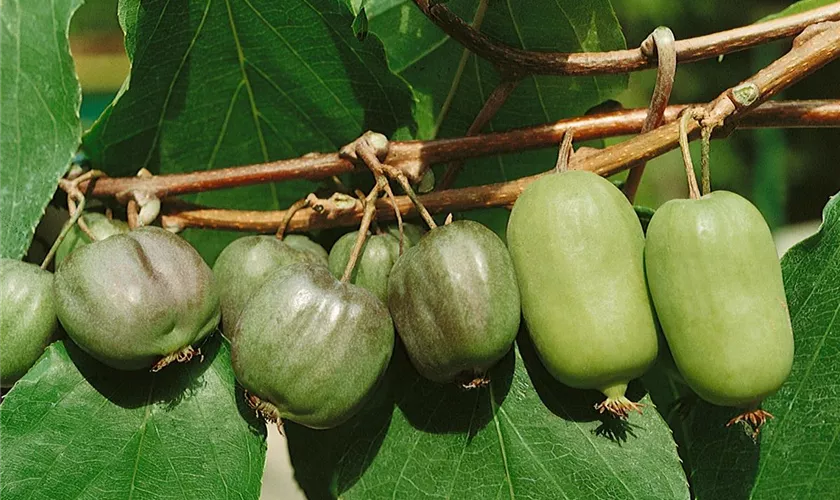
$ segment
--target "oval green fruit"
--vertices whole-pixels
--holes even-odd
[[[455,381],[467,386],[482,382],[487,371],[509,351],[518,331],[520,316],[519,291],[508,251],[497,235],[479,223],[464,220],[438,227],[426,234],[417,245],[405,251],[393,267],[388,286],[388,306],[411,361],[420,374],[429,379],[441,383]]]
[[[87,212],[82,215],[81,219],[86,225],[97,241],[105,239],[116,234],[128,233],[129,228],[125,221],[109,219],[105,215],[95,212]],[[74,225],[60,244],[54,257],[56,268],[62,263],[69,254],[82,246],[92,243],[89,236],[76,225]]]
[[[235,328],[232,343],[232,362],[236,378],[245,389],[272,406],[268,412],[270,417],[285,419],[316,429],[334,427],[352,417],[362,406],[384,374],[392,354],[395,339],[392,321],[385,306],[372,294],[363,288],[336,280],[325,266],[301,263],[286,266],[272,274],[247,303]]]
[[[57,327],[53,296],[53,275],[36,265],[11,259],[3,258],[0,262],[0,387],[10,387],[28,371],[39,358],[52,339]]]
[[[612,183],[593,173],[582,171],[569,171],[544,176],[529,185],[515,203],[507,229],[508,242],[522,296],[522,310],[531,338],[544,365],[556,379],[574,388],[599,390],[608,398],[597,407],[622,417],[637,406],[624,396],[628,382],[644,374],[657,357],[657,336],[644,273],[644,236],[637,216],[625,197]]]
[[[162,366],[171,355],[190,351],[190,347],[215,330],[220,320],[219,301],[212,272],[196,251],[182,238],[158,227],[143,227],[124,234],[119,234],[84,246],[73,252],[57,271],[54,279],[57,316],[72,340],[92,356],[105,364],[118,369],[131,370]]]
[[[757,408],[760,401],[778,390],[789,374],[792,366],[794,344],[779,261],[769,228],[758,210],[745,199],[731,192],[717,191],[696,200],[671,200],[657,210],[648,227],[646,250],[646,267],[652,298],[675,363],[687,384],[702,398],[716,405]]]
[[[226,337],[231,338],[236,323],[249,298],[265,281],[277,269],[290,264],[305,262],[327,265],[327,253],[321,246],[302,235],[286,235],[282,241],[271,235],[256,235],[239,238],[230,243],[219,255],[213,267],[213,272],[216,279],[220,296],[223,330]]]

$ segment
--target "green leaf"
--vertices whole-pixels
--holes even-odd
[[[673,428],[697,498],[760,499],[828,498],[836,496],[840,459],[840,414],[837,410],[837,402],[840,398],[840,374],[837,370],[837,354],[840,350],[840,295],[837,290],[840,279],[840,196],[834,196],[825,208],[823,224],[819,233],[793,247],[781,261],[795,339],[795,358],[791,375],[779,392],[765,401],[762,407],[776,417],[763,425],[757,444],[740,427],[726,428],[725,423],[740,411],[736,409],[712,406],[696,399],[684,386],[661,375],[648,386],[661,408],[666,412],[679,397],[689,415],[683,419],[677,411],[671,412],[669,420]]]
[[[171,366],[156,374],[145,372],[120,372],[98,363],[69,342],[54,343],[32,370],[12,388],[0,407],[0,435],[3,445],[3,459],[0,463],[0,497],[11,500],[25,498],[63,499],[90,498],[181,498],[208,499],[221,498],[258,499],[265,456],[265,429],[244,401],[242,390],[236,391],[228,347],[216,336],[202,346],[203,362],[196,359],[185,365]]]
[[[669,429],[645,396],[642,401],[649,405],[643,415],[634,415],[626,422],[599,415],[592,406],[604,397],[593,391],[577,391],[557,383],[543,368],[525,335],[515,353],[511,351],[491,372],[491,384],[486,388],[469,391],[433,383],[419,377],[402,354],[397,355],[382,386],[364,412],[342,426],[328,431],[314,431],[290,423],[286,425],[291,457],[297,480],[311,500],[328,498],[393,499],[453,498],[464,499],[512,498],[579,499],[688,499],[688,490]]]
[[[383,41],[391,69],[410,83],[418,101],[415,110],[419,138],[462,136],[501,79],[491,64],[471,54],[436,26],[409,0],[366,0],[364,6],[369,22],[369,30]],[[468,22],[480,25],[480,30],[493,39],[511,46],[531,50],[572,52],[617,50],[625,48],[625,41],[615,13],[607,0],[564,0],[553,2],[530,0],[511,2],[495,2],[468,0],[451,0],[445,5]],[[616,96],[627,87],[627,74],[584,77],[528,76],[520,83],[484,132],[506,130],[581,115],[592,106]],[[484,184],[508,180],[549,170],[556,160],[557,151],[553,148],[473,160],[467,163],[458,179],[457,186]],[[503,235],[509,211],[497,209],[468,212],[463,215],[487,224]]]
[[[85,137],[84,146],[95,165],[114,175],[132,175],[141,168],[164,173],[211,169],[295,157],[313,151],[334,151],[369,129],[391,135],[401,128],[413,127],[411,94],[404,81],[389,72],[381,45],[374,39],[358,42],[351,27],[354,18],[346,6],[331,0],[272,0],[185,2],[122,0],[119,17],[125,31],[127,51],[132,60],[132,75],[118,98]],[[281,209],[315,189],[314,183],[298,181],[199,194],[190,199],[218,207],[253,209]],[[203,231],[186,235],[210,262],[234,235]]]
[[[68,34],[70,19],[83,0],[58,0],[47,2],[24,0],[4,0],[0,12],[0,97],[0,257],[21,258],[29,246],[35,228],[78,146],[81,133],[79,114],[81,95],[68,45]]]
[[[767,16],[758,21],[759,22],[769,21],[775,19],[800,13],[834,3],[837,0],[801,0],[790,5],[786,8],[778,13]]]

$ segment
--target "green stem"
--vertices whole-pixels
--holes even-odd
[[[702,193],[704,195],[711,193],[710,178],[710,146],[712,127],[706,126],[701,127],[701,171]]]
[[[679,143],[682,154],[689,192],[690,199],[699,199],[700,195],[690,151],[688,134],[688,125],[689,121],[694,119],[692,109],[686,109],[682,115],[679,124]]]
[[[389,165],[382,165],[384,171],[390,177],[397,180],[422,217],[431,230],[438,226],[431,215],[419,199],[407,178],[401,171]]]
[[[308,199],[304,198],[299,200],[292,204],[286,212],[275,234],[277,239],[282,241],[289,223],[296,212],[303,208],[308,207],[309,203]]]
[[[43,261],[41,265],[41,269],[46,269],[54,257],[60,245],[74,225],[75,225],[83,213],[85,204],[85,197],[80,197],[74,213],[62,228],[62,229]]]
[[[375,205],[380,193],[387,184],[385,177],[381,175],[377,175],[377,181],[365,200],[364,213],[360,225],[358,235],[341,279],[342,283],[347,283],[351,278],[353,270],[362,251],[370,225],[376,210]]]

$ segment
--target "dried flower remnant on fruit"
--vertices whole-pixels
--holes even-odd
[[[244,391],[246,401],[250,407],[254,410],[257,417],[267,422],[276,425],[279,433],[283,435],[283,428],[284,422],[275,406],[263,400],[246,390]]]
[[[775,418],[772,414],[759,408],[757,409],[749,410],[740,414],[729,421],[726,425],[728,427],[740,422],[749,426],[752,430],[752,435],[753,440],[756,440],[763,425],[767,420]]]

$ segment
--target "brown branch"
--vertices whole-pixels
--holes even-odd
[[[724,92],[702,109],[704,120],[723,124],[720,130],[727,134],[737,126],[749,124],[751,115],[759,117],[753,124],[766,126],[770,123],[785,124],[794,116],[802,119],[801,124],[840,125],[840,105],[837,101],[788,104],[778,103],[766,107],[774,115],[772,120],[762,116],[761,108],[754,109],[762,102],[840,55],[840,23],[831,23],[830,27],[799,45],[745,82]],[[672,112],[666,114],[668,124],[618,144],[585,156],[571,167],[591,171],[607,176],[625,169],[639,161],[646,161],[676,147],[679,141],[679,124],[673,121],[675,113],[685,107],[668,107]],[[233,211],[187,206],[180,203],[166,208],[163,225],[258,231],[273,231],[284,212]],[[531,176],[508,182],[431,193],[420,197],[422,204],[432,213],[489,207],[511,206],[525,186],[540,176]],[[359,209],[327,221],[310,210],[300,210],[290,222],[290,230],[301,231],[324,227],[356,225],[363,214]],[[615,131],[632,123],[634,127],[628,133],[638,130],[645,118],[646,110],[610,114],[610,130]],[[586,127],[569,126],[600,117],[590,116],[566,121],[566,126],[560,128],[560,138],[564,131],[572,128],[577,139],[585,135]],[[440,160],[454,141],[435,141],[435,154],[424,148],[426,155]],[[400,213],[409,216],[414,214],[414,205],[407,196],[396,198]],[[473,154],[479,145],[490,150],[486,136],[464,137],[458,141],[474,141],[475,148],[465,149]],[[688,126],[687,134],[691,137],[698,136],[700,125],[695,119]],[[525,147],[521,141],[512,143],[505,141],[504,146],[518,151]],[[387,219],[391,213],[386,204],[378,213]],[[541,137],[551,135],[549,127]],[[550,144],[556,144],[558,137],[552,137]],[[534,134],[530,134],[520,137],[523,141]],[[627,115],[636,117],[633,121],[627,119]],[[509,140],[511,132],[504,136]]]
[[[317,180],[353,171],[356,167],[351,161],[341,158],[337,152],[331,153],[311,153],[297,158],[252,165],[176,174],[160,175],[147,178],[126,177],[114,178],[102,178],[97,181],[91,194],[98,197],[115,197],[121,201],[130,191],[140,190],[152,193],[161,198],[184,194],[295,179]]]
[[[655,67],[655,58],[647,58],[639,48],[605,52],[583,53],[568,53],[527,51],[502,44],[468,25],[443,4],[432,0],[413,0],[426,16],[447,34],[472,52],[504,70],[524,74],[583,75],[624,73]],[[678,62],[689,62],[710,58],[746,49],[780,39],[797,35],[809,25],[823,22],[840,20],[840,1],[829,5],[798,14],[708,35],[677,41],[676,45]]]
[[[705,120],[712,124],[728,122],[730,129],[741,116],[785,88],[820,68],[840,55],[840,23],[831,23],[831,27],[790,51],[744,82],[726,91],[705,107]],[[585,157],[585,168],[601,175],[611,175],[625,167],[630,162],[647,161],[677,147],[680,124],[672,122],[651,131]],[[694,121],[689,128],[689,134],[695,138],[699,133],[700,125]],[[754,88],[752,99],[746,99],[751,93],[744,90]]]
[[[403,171],[415,183],[429,166],[452,161],[556,146],[561,141],[566,130],[573,130],[576,140],[584,141],[639,133],[647,112],[645,109],[633,109],[561,120],[553,123],[496,133],[430,141],[392,142],[385,162]],[[88,193],[90,197],[115,197],[123,201],[126,194],[136,190],[153,194],[161,199],[178,195],[248,185],[297,179],[320,179],[352,171],[356,168],[350,160],[341,158],[338,153],[311,153],[298,158],[253,165],[179,174],[160,175],[148,178],[132,177],[99,178]],[[739,123],[739,128],[840,127],[840,100],[769,102],[754,110]],[[665,111],[665,122],[671,122],[686,106],[696,106],[695,104],[670,106]],[[88,190],[89,183],[80,183],[80,189]]]

